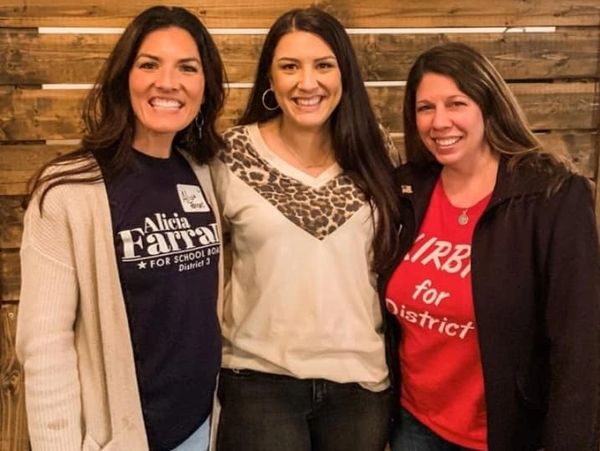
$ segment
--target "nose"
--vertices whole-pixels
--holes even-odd
[[[176,88],[177,81],[176,80],[176,75],[173,70],[169,68],[163,67],[157,72],[157,76],[155,82],[156,87],[166,90],[171,90]]]
[[[310,68],[301,71],[298,86],[300,89],[310,91],[318,86],[316,75],[314,71]]]
[[[451,121],[450,117],[446,108],[442,106],[439,106],[435,108],[433,115],[432,127],[435,129],[441,129],[446,128],[451,126]]]

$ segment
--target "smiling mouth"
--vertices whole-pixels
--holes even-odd
[[[438,145],[442,147],[452,146],[462,139],[462,137],[448,137],[444,138],[433,138],[434,142]]]
[[[161,98],[152,98],[149,102],[150,105],[155,108],[168,109],[178,109],[182,107],[183,103],[175,99]]]
[[[304,107],[308,107],[315,106],[319,104],[323,98],[323,96],[312,96],[314,97],[304,98],[298,98],[300,97],[293,98],[293,101],[298,105]]]

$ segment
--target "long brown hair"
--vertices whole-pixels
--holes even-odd
[[[198,18],[184,8],[177,7],[155,6],[142,12],[128,25],[102,67],[95,85],[85,99],[82,115],[85,129],[80,148],[75,151],[52,160],[40,169],[30,183],[30,196],[40,190],[40,211],[45,196],[49,190],[56,186],[68,183],[93,183],[112,177],[126,167],[130,163],[135,120],[129,97],[128,77],[140,45],[148,34],[159,29],[178,27],[188,32],[196,43],[201,60],[205,81],[204,102],[199,113],[203,116],[202,137],[198,137],[197,121],[193,121],[175,135],[173,146],[189,152],[199,164],[207,163],[223,143],[221,136],[216,129],[216,120],[223,107],[225,96],[224,83],[226,76],[219,53],[208,31]]]
[[[283,36],[293,31],[305,31],[319,36],[334,51],[341,74],[342,82],[342,96],[330,119],[333,148],[337,162],[365,194],[378,213],[378,219],[373,242],[374,260],[373,265],[376,272],[385,267],[393,258],[396,237],[394,225],[398,217],[398,203],[396,199],[392,174],[393,168],[384,141],[383,135],[373,112],[352,44],[342,24],[335,18],[326,12],[316,7],[291,9],[278,18],[271,27],[264,42],[259,59],[254,83],[246,109],[239,121],[239,124],[263,123],[282,113],[280,109],[273,111],[265,109],[262,102],[262,95],[270,85],[269,74],[276,46]]]

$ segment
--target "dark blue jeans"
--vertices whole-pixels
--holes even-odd
[[[399,419],[394,426],[392,431],[391,442],[392,451],[474,451],[467,448],[465,448],[447,441],[439,436],[419,421],[412,415],[402,408]]]
[[[234,370],[222,369],[219,381],[218,394],[221,407],[217,437],[217,451],[383,451],[389,436],[389,421],[392,401],[390,390],[371,392],[354,383],[337,383],[320,379],[302,379],[247,370]]]

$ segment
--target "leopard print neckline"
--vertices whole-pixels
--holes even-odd
[[[334,232],[352,217],[366,202],[366,197],[350,177],[342,172],[318,187],[309,186],[301,181],[286,174],[260,156],[251,137],[250,128],[257,125],[239,126],[229,129],[223,136],[227,146],[219,152],[218,157],[227,165],[231,172],[266,200],[291,222],[321,241]]]

